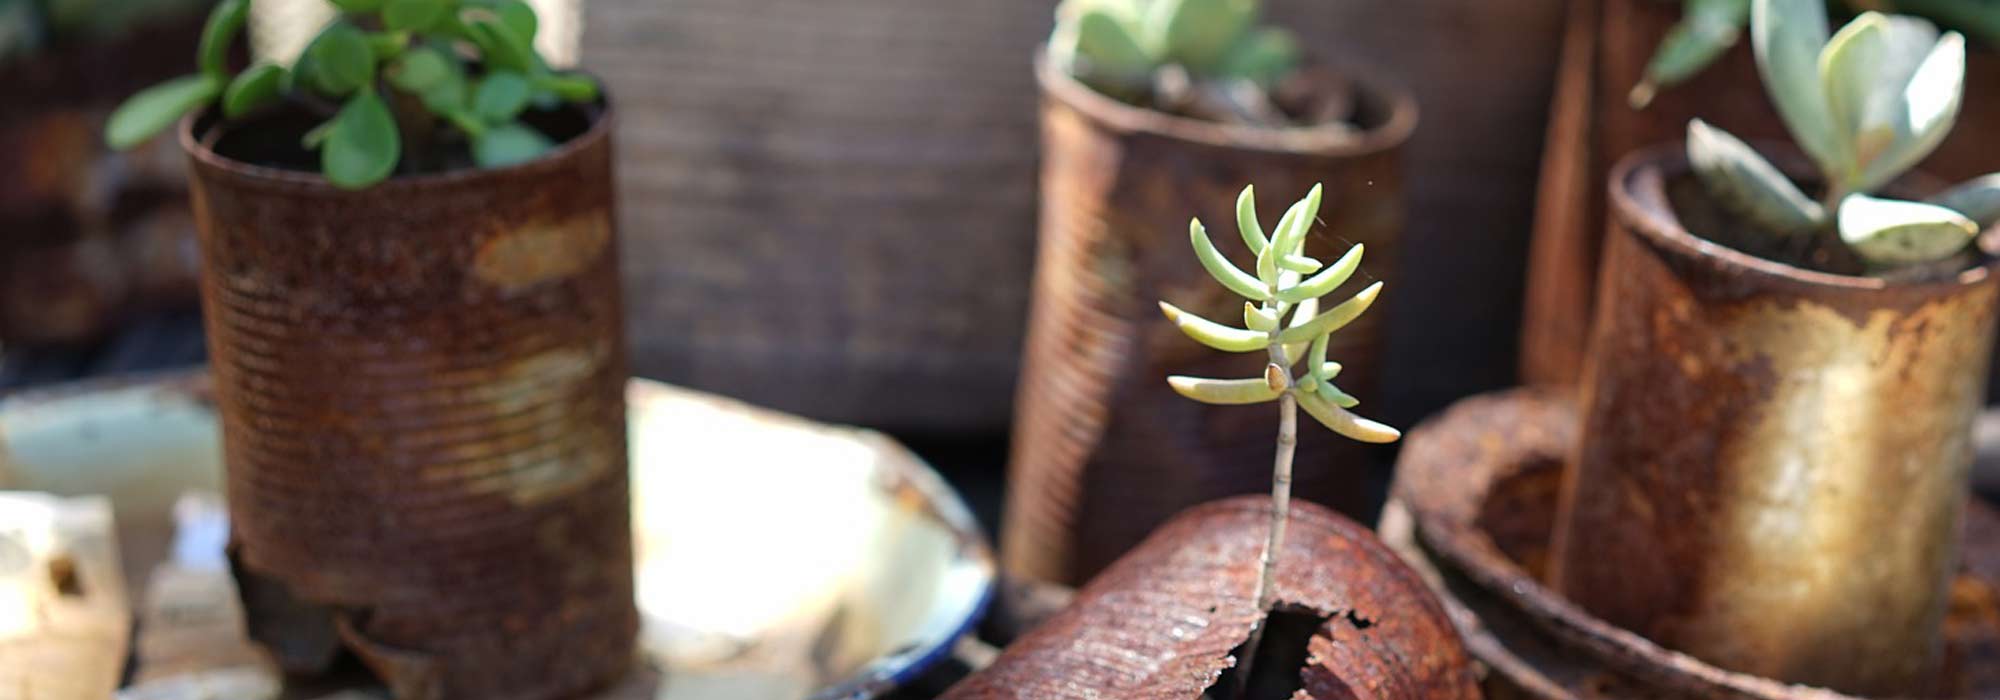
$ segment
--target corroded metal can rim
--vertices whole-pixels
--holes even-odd
[[[564,170],[577,155],[610,138],[615,126],[615,113],[608,94],[585,106],[566,105],[566,109],[579,109],[591,124],[585,131],[556,143],[550,150],[531,160],[499,168],[464,168],[444,172],[394,176],[362,190],[346,190],[336,187],[318,172],[249,164],[218,153],[208,146],[216,125],[210,123],[213,107],[199,110],[183,118],[175,128],[179,144],[189,156],[192,164],[203,171],[203,176],[241,186],[253,184],[266,190],[348,194],[358,196],[389,194],[418,195],[431,190],[465,186],[496,177],[532,177]]]
[[[1677,260],[1697,264],[1709,270],[1751,275],[1759,285],[1793,291],[1912,289],[1973,286],[2000,272],[2000,258],[1989,257],[1980,265],[1963,270],[1950,280],[1907,281],[1838,274],[1811,270],[1753,255],[1696,235],[1686,229],[1665,198],[1663,183],[1692,173],[1683,145],[1679,142],[1654,146],[1625,155],[1611,170],[1607,184],[1612,221],[1626,224],[1650,245]],[[1798,173],[1796,158],[1778,158],[1776,164],[1796,179]],[[1921,188],[1932,184],[1932,179],[1919,173],[1905,179]]]
[[[1418,105],[1410,89],[1376,77],[1365,79],[1351,77],[1357,93],[1380,105],[1385,113],[1379,125],[1357,130],[1341,123],[1282,128],[1226,124],[1169,114],[1125,103],[1096,91],[1051,65],[1044,48],[1035,52],[1035,75],[1044,95],[1097,122],[1103,128],[1113,132],[1145,134],[1210,146],[1266,152],[1307,154],[1332,157],[1353,157],[1391,150],[1407,141],[1418,124]]]
[[[1538,544],[1512,541],[1551,525],[1523,525],[1536,514],[1548,515],[1553,502],[1533,500],[1528,480],[1556,478],[1581,421],[1576,404],[1568,394],[1539,389],[1515,389],[1467,398],[1411,431],[1399,462],[1391,504],[1382,527],[1385,539],[1416,566],[1471,583],[1470,589],[1432,577],[1432,586],[1447,603],[1475,655],[1540,698],[1622,697],[1618,692],[1553,688],[1570,681],[1592,688],[1607,670],[1642,685],[1647,693],[1671,692],[1670,697],[1725,698],[1735,700],[1858,700],[1855,696],[1724,669],[1661,645],[1589,613],[1544,584],[1513,549]],[[1990,563],[2000,559],[2000,515],[1975,499],[1967,509],[1967,555],[1958,580],[2000,588],[2000,573]],[[2000,635],[1980,620],[1968,620],[1946,635]],[[1973,685],[1973,697],[1987,697],[1996,689]],[[1980,659],[1958,659],[1959,673]],[[1561,649],[1547,647],[1542,634]]]

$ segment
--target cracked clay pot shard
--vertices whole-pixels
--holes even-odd
[[[993,665],[948,690],[945,700],[1035,699],[1194,700],[1219,678],[1258,617],[1253,601],[1257,564],[1269,522],[1269,500],[1263,497],[1241,497],[1200,506],[1177,516],[1086,586],[1070,606],[1010,646]],[[1301,678],[1306,697],[1318,699],[1450,700],[1479,698],[1469,659],[1445,612],[1420,579],[1366,529],[1311,502],[1295,502],[1275,585],[1279,604],[1330,617],[1311,637]]]

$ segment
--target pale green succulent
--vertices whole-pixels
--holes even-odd
[[[1260,13],[1260,0],[1064,0],[1057,10],[1057,23],[1047,48],[1054,66],[1101,92],[1130,101],[1150,93],[1160,72],[1176,66],[1197,82],[1240,83],[1267,90],[1297,69],[1301,54],[1293,35],[1281,29],[1256,26]]]
[[[1304,241],[1321,205],[1322,189],[1316,186],[1306,197],[1292,206],[1267,240],[1255,212],[1254,188],[1245,187],[1237,202],[1238,225],[1245,243],[1258,256],[1254,274],[1244,271],[1222,256],[1197,218],[1190,223],[1190,237],[1200,263],[1220,284],[1246,299],[1241,329],[1209,320],[1160,301],[1162,312],[1185,334],[1204,345],[1228,352],[1267,352],[1271,359],[1262,378],[1222,379],[1170,376],[1169,383],[1179,394],[1204,403],[1227,405],[1264,403],[1289,395],[1310,415],[1342,436],[1369,443],[1392,442],[1400,437],[1398,430],[1349,412],[1359,402],[1333,384],[1342,366],[1326,359],[1331,335],[1362,315],[1378,297],[1383,285],[1377,281],[1327,312],[1319,312],[1320,298],[1334,292],[1358,270],[1365,246],[1357,244],[1329,266],[1302,254]]]
[[[1869,195],[1915,166],[1941,143],[1956,119],[1962,97],[1965,68],[1965,41],[1956,31],[1942,34],[1926,20],[1867,12],[1831,35],[1821,0],[1754,0],[1751,24],[1753,44],[1764,85],[1793,138],[1817,166],[1827,191],[1819,202],[1812,199],[1742,141],[1697,119],[1690,123],[1687,144],[1689,162],[1711,195],[1733,212],[1782,235],[1808,235],[1831,230],[1874,269],[1936,261],[1960,253],[1982,228],[2000,219],[2000,200],[1994,176],[1983,177],[1951,190],[1927,203],[1897,201]]]

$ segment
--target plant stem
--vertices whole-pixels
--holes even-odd
[[[1280,419],[1273,467],[1271,520],[1267,539],[1260,558],[1260,566],[1255,592],[1256,609],[1267,617],[1274,606],[1274,574],[1289,518],[1293,465],[1297,439],[1297,407],[1290,375],[1291,358],[1287,357],[1282,343],[1277,340],[1279,329],[1271,330],[1270,358],[1282,370],[1285,385],[1279,399]],[[1261,647],[1266,620],[1259,618],[1244,646],[1244,653],[1237,666],[1235,698],[1241,700],[1248,686],[1253,663]]]

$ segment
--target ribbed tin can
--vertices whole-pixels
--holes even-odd
[[[1367,244],[1361,279],[1394,268],[1403,219],[1400,151],[1416,123],[1416,105],[1406,92],[1363,85],[1355,91],[1364,128],[1355,134],[1338,127],[1259,129],[1185,119],[1117,102],[1042,64],[1043,194],[1038,256],[1023,371],[1017,397],[1003,553],[1012,574],[1075,585],[1102,569],[1177,511],[1220,497],[1269,491],[1277,418],[1275,406],[1203,406],[1174,394],[1165,379],[1174,374],[1220,377],[1261,377],[1265,358],[1209,350],[1184,337],[1159,315],[1159,299],[1214,319],[1240,319],[1242,301],[1205,275],[1187,242],[1189,218],[1202,218],[1223,253],[1246,265],[1251,257],[1234,231],[1236,194],[1248,183],[1256,186],[1261,217],[1269,223],[1318,182],[1326,186],[1320,222],[1306,243],[1306,254],[1332,261],[1353,244]],[[1365,449],[1321,430],[1301,430],[1294,493],[1304,499],[1354,511],[1367,501]],[[1379,376],[1385,312],[1378,309],[1334,335],[1331,356],[1346,365],[1341,387],[1368,401]]]
[[[335,189],[316,174],[250,165],[210,148],[219,131],[192,119],[183,125],[204,262],[203,298],[227,460],[228,498],[240,566],[282,582],[296,598],[334,610],[345,641],[404,698],[557,698],[606,683],[629,668],[636,634],[623,388],[626,374],[613,195],[610,112],[604,107],[579,134],[538,160],[507,168],[397,178],[358,192]]]
[[[2000,264],[1989,260],[1939,280],[1903,281],[1829,274],[1757,258],[1691,234],[1668,192],[1696,185],[1683,155],[1669,147],[1634,153],[1611,172],[1610,227],[1594,333],[1585,368],[1577,451],[1562,493],[1551,578],[1559,592],[1607,621],[1724,668],[1861,695],[1924,695],[1923,680],[1935,677],[1973,451],[1972,426],[1983,402],[2000,292]]]

